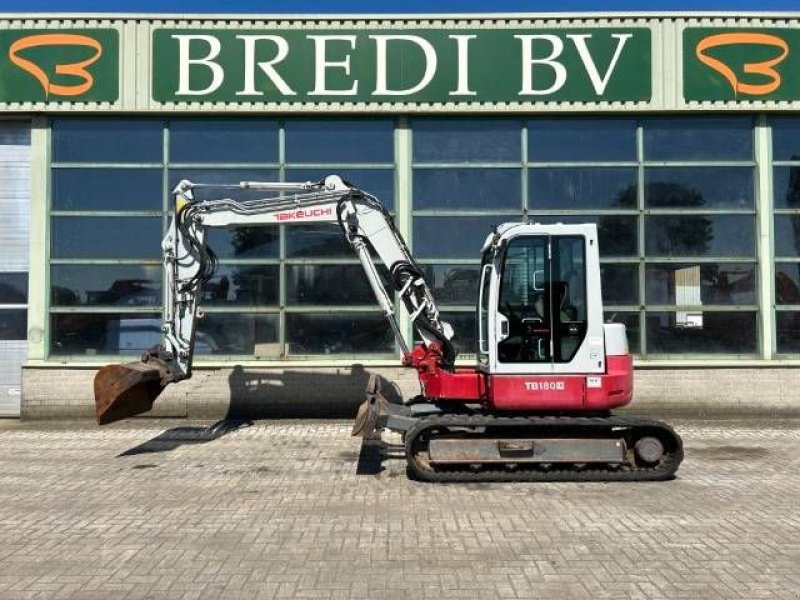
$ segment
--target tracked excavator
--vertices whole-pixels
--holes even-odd
[[[507,223],[494,227],[483,244],[477,305],[477,356],[475,366],[457,365],[452,326],[442,319],[431,289],[389,214],[376,198],[333,175],[317,182],[293,183],[242,182],[237,186],[209,186],[182,180],[174,191],[175,213],[162,244],[166,281],[162,343],[145,353],[139,362],[106,366],[97,373],[94,384],[97,423],[105,424],[149,411],[164,387],[191,377],[201,289],[214,273],[217,259],[205,239],[208,229],[281,224],[336,223],[357,256],[402,353],[402,364],[418,373],[422,394],[401,404],[386,401],[373,377],[355,421],[353,435],[375,436],[388,429],[402,434],[410,474],[421,480],[440,482],[487,481],[628,481],[671,479],[683,458],[682,441],[670,426],[654,419],[610,413],[632,401],[633,370],[623,323],[604,323],[597,232],[595,224],[539,224]],[[196,200],[195,191],[210,187],[258,190],[264,198]],[[396,293],[421,342],[410,348],[399,325],[395,308]],[[384,284],[379,269],[388,269],[389,290]]]

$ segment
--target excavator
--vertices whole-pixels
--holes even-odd
[[[410,476],[429,482],[515,481],[649,481],[672,479],[683,458],[682,439],[669,425],[650,418],[610,413],[632,401],[633,367],[623,323],[604,322],[597,231],[595,224],[506,223],[494,227],[483,244],[477,305],[477,355],[474,367],[457,364],[453,327],[442,318],[430,288],[390,215],[377,198],[333,174],[317,182],[242,182],[237,185],[206,185],[183,180],[174,189],[175,212],[162,243],[166,282],[161,344],[147,351],[138,362],[104,366],[94,379],[97,422],[105,424],[147,412],[165,387],[191,377],[197,322],[203,315],[199,302],[203,285],[213,277],[217,260],[205,239],[208,229],[335,222],[356,254],[402,354],[402,365],[417,371],[422,394],[401,402],[389,402],[381,392],[378,378],[372,377],[354,423],[353,434],[374,438],[386,430],[401,434]],[[207,188],[256,190],[261,197],[254,199],[196,199],[195,191]],[[421,341],[412,348],[405,339],[395,311],[395,293]],[[388,286],[381,277],[381,269],[388,269]]]

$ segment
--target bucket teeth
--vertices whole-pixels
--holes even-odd
[[[101,425],[107,424],[140,414],[151,410],[154,402],[170,379],[168,369],[163,362],[153,359],[146,362],[111,365],[101,368],[95,376],[94,385],[96,416],[97,423]]]

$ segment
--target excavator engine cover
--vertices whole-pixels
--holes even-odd
[[[169,374],[165,366],[155,359],[150,361],[111,365],[101,368],[95,376],[94,383],[96,418],[98,424],[104,425],[146,412],[152,409],[153,404],[169,380],[164,377]]]

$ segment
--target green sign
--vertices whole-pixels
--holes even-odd
[[[689,28],[684,31],[683,45],[684,97],[687,101],[786,101],[800,100],[800,29],[770,28],[725,29],[717,28]]]
[[[112,102],[118,99],[119,77],[119,33],[114,29],[26,30],[14,29],[0,31],[0,102]]]
[[[153,32],[153,99],[163,102],[308,103],[452,103],[566,101],[582,102],[651,100],[651,34],[648,28],[585,28],[581,29],[401,29],[205,30],[161,29]]]

